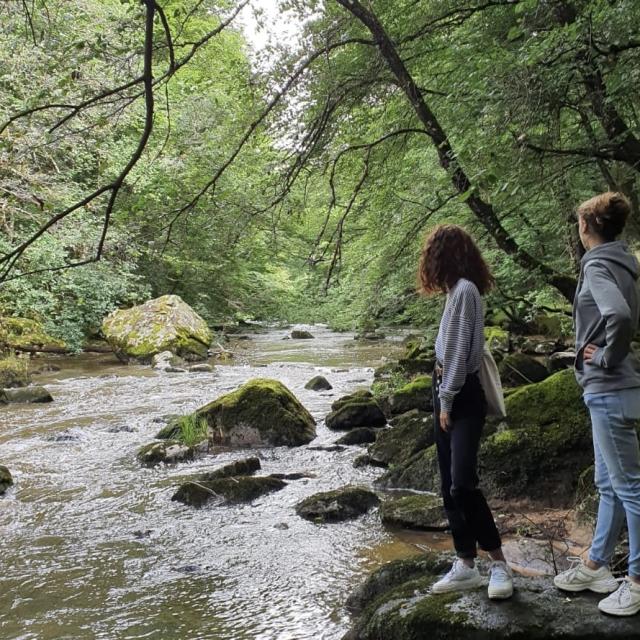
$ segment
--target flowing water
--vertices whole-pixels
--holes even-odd
[[[293,506],[304,497],[350,483],[370,484],[381,470],[352,467],[352,459],[362,451],[356,446],[337,452],[319,451],[304,447],[230,451],[185,464],[144,469],[135,460],[136,449],[152,440],[166,415],[187,413],[254,377],[274,377],[287,385],[318,420],[318,435],[312,446],[331,444],[338,437],[322,424],[333,399],[372,383],[373,368],[401,351],[399,340],[361,344],[350,334],[334,334],[321,327],[311,327],[315,340],[283,340],[287,330],[275,330],[234,340],[233,348],[240,356],[234,365],[218,365],[214,373],[156,373],[150,367],[122,365],[107,355],[55,360],[63,369],[39,377],[56,400],[48,405],[11,405],[0,409],[0,462],[10,467],[16,484],[0,501],[0,636],[2,640],[166,639],[197,640],[332,640],[342,637],[350,622],[342,604],[350,591],[377,564],[417,549],[384,530],[376,513],[343,524],[317,525],[296,516]],[[185,478],[249,455],[259,455],[264,473],[302,471],[314,477],[289,482],[284,489],[243,506],[205,507],[198,510],[170,501],[175,488]],[[323,373],[333,385],[333,391],[317,393],[303,389],[308,378]]]

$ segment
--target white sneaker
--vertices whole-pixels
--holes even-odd
[[[599,602],[598,606],[599,610],[610,615],[621,616],[630,616],[640,612],[640,585],[631,581],[628,577],[621,582],[618,589],[607,597]]]
[[[493,561],[490,567],[490,576],[488,588],[488,597],[491,599],[506,599],[511,597],[513,593],[513,575],[511,570],[505,562],[501,561]]]
[[[455,561],[450,571],[432,586],[431,592],[434,594],[440,594],[476,588],[482,584],[482,578],[479,573],[477,566],[471,568],[466,565],[463,560],[458,558]]]
[[[618,582],[613,576],[607,566],[603,566],[596,570],[591,569],[585,565],[579,557],[570,557],[572,564],[569,569],[555,576],[554,581],[555,586],[565,591],[576,592],[586,590],[590,590],[597,593],[610,593],[614,591],[618,588]]]

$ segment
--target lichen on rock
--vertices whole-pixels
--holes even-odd
[[[66,347],[65,343],[61,340],[47,333],[41,323],[32,319],[15,317],[0,317],[0,350],[35,351],[42,349],[50,351],[65,351]]]

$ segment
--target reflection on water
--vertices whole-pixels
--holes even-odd
[[[262,497],[250,505],[195,510],[169,500],[180,479],[245,456],[247,451],[226,452],[185,465],[142,469],[135,460],[136,449],[153,438],[164,415],[189,412],[252,377],[274,377],[288,386],[319,421],[315,445],[332,443],[337,437],[320,422],[334,399],[372,381],[371,367],[399,353],[399,342],[357,343],[350,334],[334,334],[320,327],[310,328],[317,340],[300,341],[282,340],[287,331],[272,331],[232,343],[244,364],[217,367],[213,374],[157,374],[148,367],[120,365],[109,355],[56,360],[63,370],[40,376],[56,400],[49,405],[0,408],[0,460],[12,470],[16,484],[0,502],[0,637],[4,640],[179,638],[233,640],[340,639],[349,624],[342,605],[349,590],[376,564],[415,552],[415,544],[397,540],[383,530],[374,512],[352,523],[316,526],[296,516],[292,506],[305,496],[353,482],[369,484],[381,470],[351,467],[359,448],[333,452],[280,448],[251,451],[261,458],[264,473],[305,471],[314,477],[290,482],[282,491]],[[319,373],[327,376],[335,389],[317,394],[303,389],[307,379]]]

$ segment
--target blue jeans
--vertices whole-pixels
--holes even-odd
[[[629,564],[629,574],[636,579],[640,579],[640,449],[634,421],[640,419],[640,388],[631,388],[605,393],[588,393],[584,395],[584,400],[590,412],[595,456],[595,483],[600,496],[596,527],[589,556],[593,562],[603,565],[609,565],[626,517],[630,547]]]

